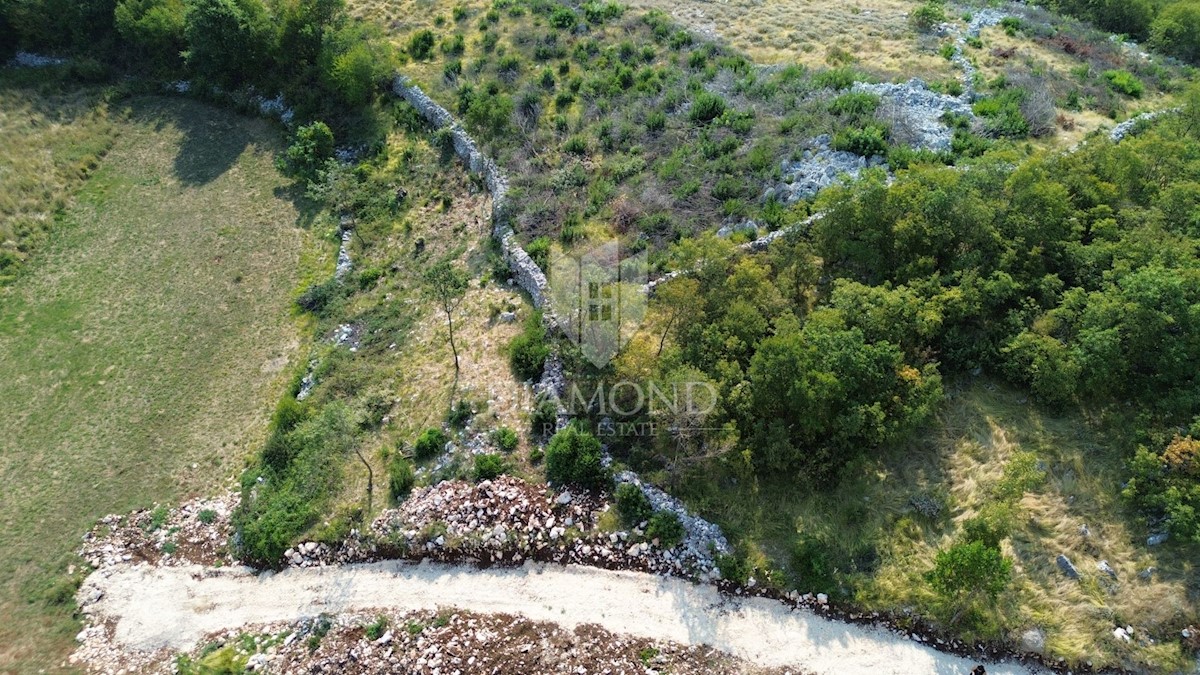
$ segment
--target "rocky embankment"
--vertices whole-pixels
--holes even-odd
[[[796,673],[800,671],[760,668],[711,648],[618,635],[593,624],[570,629],[509,614],[484,614],[448,610],[444,611],[358,613],[311,617],[295,621],[250,627],[211,635],[206,645],[221,645],[216,650],[231,649],[235,660],[245,660],[248,670],[300,674],[334,673],[365,675],[401,672],[422,675],[453,673],[484,673],[502,675],[605,673],[612,675],[645,675],[658,672],[685,675],[728,673]],[[262,637],[252,642],[241,637],[254,633]],[[190,658],[202,660],[198,650]]]

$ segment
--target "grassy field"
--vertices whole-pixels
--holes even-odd
[[[1145,548],[1145,524],[1122,508],[1119,494],[1125,473],[1120,453],[1110,435],[1089,426],[1077,415],[1052,416],[1036,409],[1021,393],[984,381],[974,381],[954,390],[937,423],[911,444],[851,470],[836,491],[799,490],[795,484],[725,479],[709,486],[714,492],[694,496],[694,503],[742,541],[763,566],[780,569],[785,583],[802,591],[824,590],[867,608],[894,611],[912,608],[927,616],[943,616],[923,576],[933,566],[935,553],[961,535],[962,523],[996,500],[997,489],[1016,472],[1018,456],[1033,460],[1044,477],[1033,476],[1015,502],[1012,536],[1003,548],[1014,560],[1013,584],[973,627],[969,617],[959,629],[969,636],[1019,642],[1023,633],[1036,628],[1045,634],[1046,653],[1078,663],[1130,666],[1168,671],[1185,665],[1177,644],[1150,644],[1146,639],[1173,639],[1200,611],[1190,590],[1198,583],[1193,546]],[[1059,553],[1068,556],[1081,572],[1081,581],[1067,579],[1054,562]],[[1130,644],[1113,639],[1112,629],[1131,624],[1139,638]],[[913,505],[923,500],[940,506],[937,515],[922,514]],[[1118,574],[1114,580],[1097,569],[1102,559]],[[816,541],[815,550],[801,551],[799,541]]]
[[[33,671],[62,665],[75,633],[72,570],[78,539],[99,516],[222,489],[240,470],[244,459],[262,437],[269,412],[289,376],[302,331],[288,306],[304,266],[332,265],[315,257],[286,183],[272,167],[279,133],[268,124],[185,100],[140,99],[113,104],[116,141],[107,157],[53,224],[48,242],[0,297],[0,482],[0,610],[7,619],[0,628],[0,671]],[[46,163],[60,164],[54,134],[86,133],[33,124],[31,133],[45,133]],[[50,102],[22,103],[22,90],[7,90],[3,99],[7,116]]]

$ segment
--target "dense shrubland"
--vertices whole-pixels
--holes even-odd
[[[1169,55],[1194,63],[1200,56],[1200,3],[1190,0],[1044,0],[1043,4],[1054,9],[1092,22],[1104,29],[1117,34],[1127,35],[1136,40],[1149,42],[1151,46]]]

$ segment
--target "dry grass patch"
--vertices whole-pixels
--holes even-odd
[[[11,282],[18,270],[46,239],[53,226],[56,214],[68,205],[71,193],[85,180],[111,146],[119,128],[119,121],[113,119],[100,92],[94,89],[62,90],[55,85],[23,82],[21,74],[0,70],[0,285]]]

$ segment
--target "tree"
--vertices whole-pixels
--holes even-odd
[[[1194,61],[1200,58],[1200,2],[1184,0],[1165,7],[1150,26],[1150,42],[1153,47],[1178,58],[1188,61]]]
[[[115,28],[122,38],[136,50],[141,58],[150,62],[160,69],[170,71],[181,65],[180,55],[186,47],[184,32],[184,17],[186,10],[183,0],[120,0],[114,11]]]
[[[184,20],[184,33],[187,44],[185,61],[199,76],[213,83],[225,86],[237,86],[264,72],[267,58],[271,50],[273,31],[265,9],[260,0],[194,0],[188,4]]]
[[[904,363],[900,349],[888,342],[867,342],[861,329],[847,327],[840,312],[833,310],[817,310],[802,327],[794,318],[779,319],[775,335],[762,341],[750,364],[748,375],[757,440],[754,459],[760,471],[805,471],[825,477],[864,450],[898,438],[932,414],[941,397],[940,379],[931,366],[922,371]]]
[[[467,274],[453,265],[448,261],[444,261],[435,265],[426,271],[424,275],[427,296],[436,302],[446,315],[448,325],[449,339],[453,354],[456,374],[460,371],[459,359],[454,336],[453,313],[464,297],[467,289],[469,280]]]
[[[983,541],[959,543],[937,554],[934,568],[927,576],[927,580],[935,591],[957,608],[949,623],[956,624],[973,601],[983,598],[993,600],[1006,588],[1011,576],[1012,561],[1003,556],[999,549],[985,545]]]
[[[657,355],[661,356],[666,340],[679,323],[690,320],[702,319],[702,311],[697,311],[697,304],[700,297],[699,281],[686,277],[679,277],[662,284],[655,288],[655,303],[663,319],[662,334],[658,343]]]

